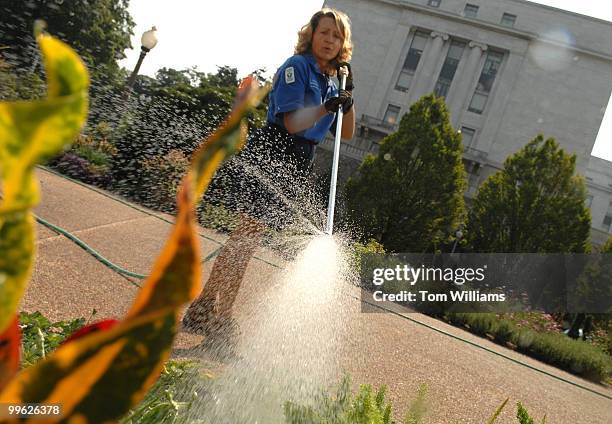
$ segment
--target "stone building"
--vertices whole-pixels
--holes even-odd
[[[324,5],[346,11],[352,20],[355,46],[352,64],[356,77],[357,133],[353,140],[342,143],[340,179],[344,179],[353,173],[365,154],[376,151],[378,141],[394,130],[401,117],[418,98],[432,91],[446,98],[453,125],[464,134],[464,160],[468,174],[467,198],[472,197],[486,177],[500,168],[506,157],[519,149],[539,133],[556,138],[565,149],[577,155],[578,172],[586,176],[593,221],[593,240],[598,245],[612,233],[612,163],[590,156],[612,90],[612,42],[612,23],[523,0],[327,0]],[[324,144],[317,166],[324,170],[328,170],[333,140],[328,139]]]

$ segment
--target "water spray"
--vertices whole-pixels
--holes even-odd
[[[338,111],[334,145],[334,149],[329,197],[328,201],[326,233],[331,235],[333,231],[334,212],[335,206],[336,190],[340,148],[343,113],[342,107],[340,106]],[[339,70],[340,84],[340,89],[345,89],[348,70],[346,66],[342,66]]]

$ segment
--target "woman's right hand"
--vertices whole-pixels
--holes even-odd
[[[345,89],[351,93],[354,89],[354,79],[353,72],[351,66],[349,62],[339,62],[336,66],[337,74],[339,79],[340,72],[339,72],[341,67],[346,67],[348,71],[347,79],[346,80]]]

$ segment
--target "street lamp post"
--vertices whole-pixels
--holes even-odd
[[[463,233],[460,229],[455,232],[456,238],[452,248],[451,254],[454,254],[455,251],[458,243],[461,238],[463,237]]]
[[[153,25],[152,29],[144,32],[141,38],[141,52],[137,63],[133,71],[128,80],[124,93],[124,97],[128,96],[134,84],[135,80],[145,56],[156,45],[158,40],[156,35],[157,31],[156,27]]]

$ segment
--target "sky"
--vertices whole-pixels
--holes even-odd
[[[135,48],[126,52],[127,57],[119,63],[128,69],[133,69],[140,52],[140,38],[143,32],[155,25],[158,31],[158,44],[145,58],[140,73],[153,76],[158,68],[169,67],[180,70],[196,66],[199,71],[215,72],[218,66],[227,65],[237,68],[241,77],[256,69],[266,68],[269,76],[292,54],[298,31],[323,4],[323,0],[231,0],[213,1],[191,0],[173,0],[170,7],[168,0],[130,0],[129,10],[136,24],[132,44]],[[534,2],[606,20],[612,22],[612,3],[608,0],[540,0]],[[612,161],[612,102],[611,98],[592,153],[596,156]],[[247,32],[253,26],[253,32]]]

